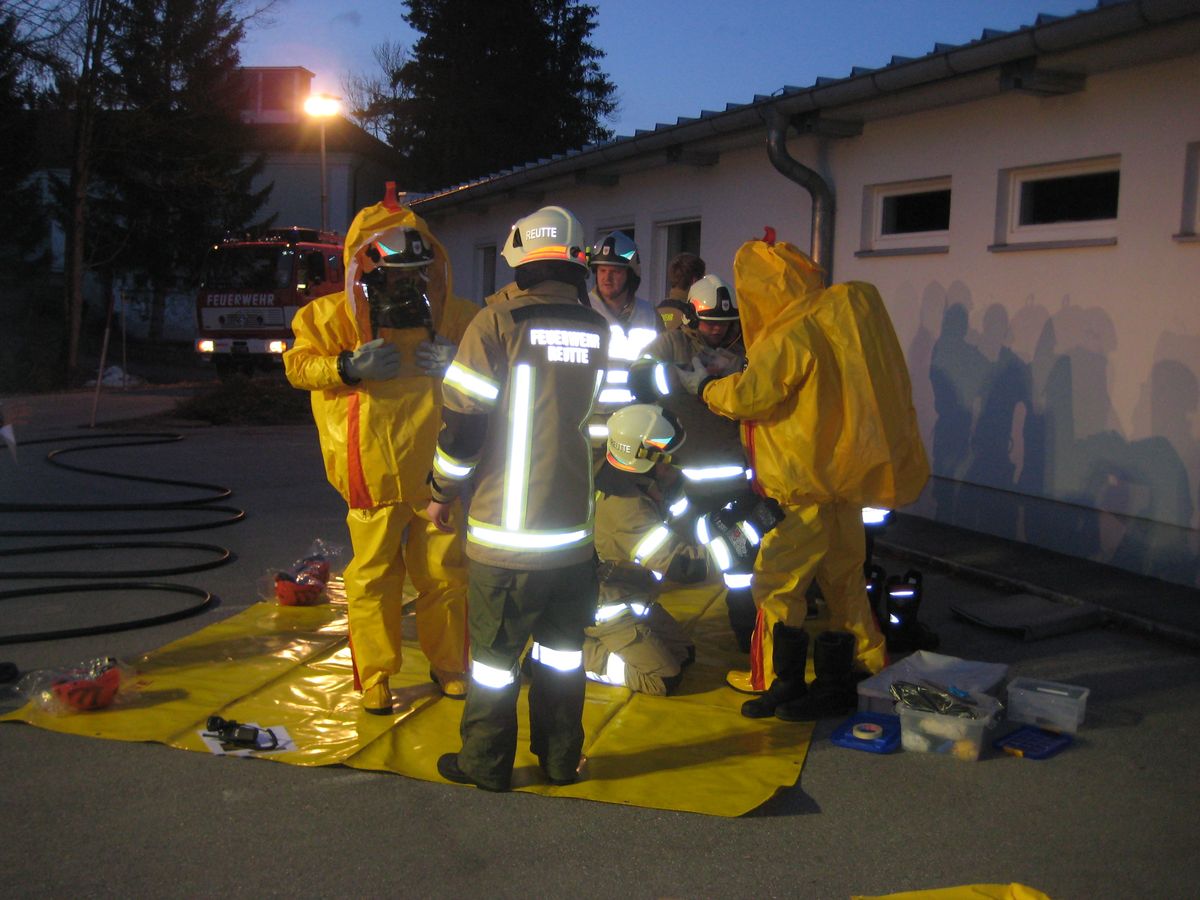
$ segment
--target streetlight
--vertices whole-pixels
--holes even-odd
[[[304,109],[307,115],[318,120],[320,127],[320,170],[321,192],[321,231],[328,230],[328,210],[327,187],[326,158],[326,120],[338,114],[340,110],[338,98],[328,94],[320,93],[311,95],[304,101]]]

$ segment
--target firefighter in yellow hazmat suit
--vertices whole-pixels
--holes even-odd
[[[680,376],[683,384],[718,414],[741,421],[742,441],[755,476],[756,489],[779,502],[787,513],[781,524],[763,540],[754,570],[753,592],[758,611],[749,672],[730,672],[731,687],[761,695],[743,706],[744,715],[811,719],[842,707],[853,694],[852,664],[873,674],[886,665],[885,641],[869,606],[864,578],[865,538],[860,510],[865,506],[893,508],[915,501],[928,477],[928,463],[918,429],[906,364],[884,305],[874,286],[859,281],[823,288],[822,272],[808,257],[789,244],[752,241],[742,245],[735,258],[735,284],[747,354],[746,369],[714,380],[698,364]],[[810,698],[805,681],[805,591],[815,576],[828,604],[831,632],[819,636],[813,648],[817,678]]]
[[[426,479],[441,423],[441,374],[478,306],[453,294],[451,272],[446,253],[419,217],[390,199],[362,210],[351,224],[345,244],[346,288],[302,307],[294,318],[295,346],[283,356],[290,384],[309,391],[328,479],[349,504],[348,524],[354,555],[345,574],[355,678],[367,713],[391,714],[392,700],[387,679],[401,667],[402,588],[407,573],[419,593],[415,602],[418,640],[432,667],[431,675],[448,697],[466,696],[466,574],[462,551],[461,512],[455,507],[455,529],[447,534],[432,525],[424,511],[431,495]]]

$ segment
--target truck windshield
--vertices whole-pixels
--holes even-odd
[[[234,245],[218,247],[209,253],[202,275],[202,286],[210,290],[272,291],[291,287],[294,257],[293,251],[286,247],[267,245]]]

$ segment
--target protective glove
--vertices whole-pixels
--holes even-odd
[[[376,338],[343,356],[342,370],[346,376],[355,381],[366,379],[380,381],[393,379],[399,374],[401,359],[399,350],[382,338]]]
[[[690,371],[681,367],[677,367],[677,372],[681,386],[690,394],[697,395],[702,382],[710,376],[703,362],[699,356],[695,356],[692,360]]]
[[[415,361],[425,374],[434,377],[441,377],[454,358],[458,346],[437,334],[434,341],[421,341],[415,351]]]

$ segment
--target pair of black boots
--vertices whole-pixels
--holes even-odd
[[[767,691],[742,705],[742,715],[751,718],[764,718],[774,716],[785,721],[802,722],[846,714],[856,707],[858,678],[854,669],[856,641],[852,633],[841,631],[824,631],[813,640],[814,681],[810,687],[805,681],[807,654],[809,639],[805,630],[776,623],[773,630],[772,659],[777,677]]]

